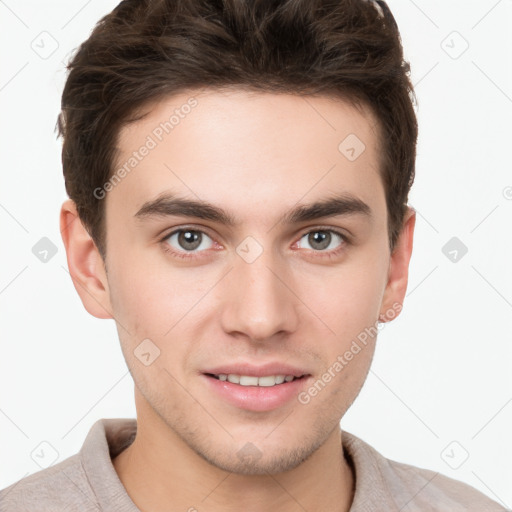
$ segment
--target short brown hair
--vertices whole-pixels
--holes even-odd
[[[114,170],[118,135],[124,125],[137,119],[136,115],[142,107],[160,99],[192,89],[233,87],[265,92],[336,97],[369,106],[378,120],[382,150],[381,173],[386,194],[389,246],[392,252],[402,227],[409,191],[414,179],[417,134],[418,128],[413,106],[414,92],[409,77],[409,64],[405,62],[398,27],[386,4],[379,0],[125,0],[98,22],[88,39],[81,44],[68,66],[69,73],[64,89],[56,128],[63,138],[62,161],[67,194],[76,204],[79,217],[93,239],[102,257],[106,258],[105,205],[93,192],[108,181]]]

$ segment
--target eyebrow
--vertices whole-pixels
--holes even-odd
[[[183,198],[171,193],[165,193],[143,204],[134,216],[139,219],[158,218],[169,216],[192,217],[211,221],[233,227],[239,223],[235,217],[221,208],[204,201]],[[309,204],[299,205],[283,215],[279,221],[288,224],[295,224],[320,219],[326,217],[358,215],[363,216],[369,220],[373,217],[371,207],[360,199],[349,193],[340,194]]]

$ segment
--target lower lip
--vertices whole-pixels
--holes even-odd
[[[221,380],[202,374],[208,386],[222,398],[237,408],[260,412],[265,411],[269,411],[280,407],[296,398],[310,377],[306,376],[299,379],[273,386],[244,386]]]

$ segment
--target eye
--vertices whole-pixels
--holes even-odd
[[[335,250],[345,243],[346,239],[342,234],[332,230],[321,230],[317,229],[304,234],[299,241],[299,247],[303,248],[303,240],[311,247],[305,247],[316,251],[327,252],[331,250]]]
[[[208,249],[213,246],[213,240],[205,233],[198,230],[188,229],[184,228],[176,231],[165,237],[164,241],[165,241],[175,250],[181,252],[198,252],[202,250]]]

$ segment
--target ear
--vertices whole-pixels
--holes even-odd
[[[409,264],[413,247],[413,237],[416,217],[416,213],[413,208],[409,207],[405,216],[402,228],[396,244],[390,258],[390,262],[388,274],[388,281],[384,293],[379,317],[379,321],[384,323],[391,320],[400,314],[403,302],[407,289]]]
[[[77,291],[86,310],[95,317],[103,319],[113,318],[108,282],[104,263],[94,242],[80,220],[74,201],[66,200],[62,205],[60,213],[60,229],[62,238],[66,251],[68,267],[74,286]]]

